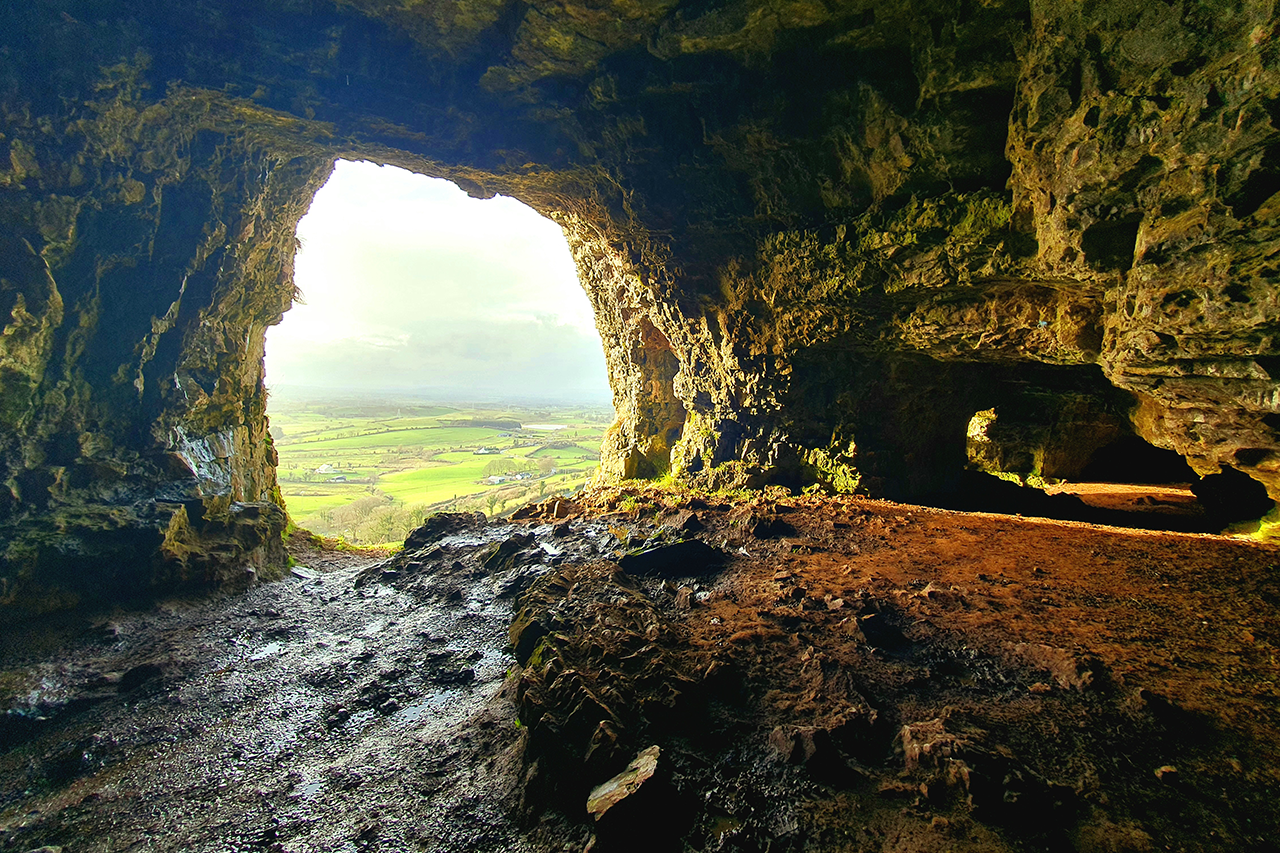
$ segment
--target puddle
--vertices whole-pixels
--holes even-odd
[[[304,783],[300,783],[293,793],[293,796],[305,799],[314,799],[325,787],[325,782],[321,779],[316,779]]]
[[[400,722],[408,724],[416,723],[426,716],[440,716],[445,713],[452,697],[448,694],[442,692],[427,697],[419,701],[409,705],[397,712],[396,717]]]
[[[261,661],[276,655],[280,653],[284,645],[279,642],[272,642],[263,646],[258,650],[249,656],[249,660],[254,661]]]

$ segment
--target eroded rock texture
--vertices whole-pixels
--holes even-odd
[[[608,355],[620,420],[607,445],[605,471],[615,477],[676,473],[712,484],[821,481],[835,488],[914,498],[950,488],[967,465],[966,430],[973,413],[995,407],[1007,427],[1031,398],[1055,400],[1022,435],[1081,436],[1024,452],[1079,470],[1111,433],[1178,451],[1201,476],[1234,467],[1280,495],[1276,261],[1280,179],[1274,3],[1261,0],[1161,3],[982,0],[629,2],[285,0],[183,4],[34,1],[10,12],[0,53],[0,102],[8,166],[0,175],[2,292],[0,488],[6,601],[110,591],[123,565],[147,583],[228,578],[271,557],[279,524],[259,367],[263,332],[290,304],[293,227],[335,157],[363,157],[453,179],[474,195],[511,194],[557,220],[568,234]],[[1092,433],[1043,413],[1100,412]]]

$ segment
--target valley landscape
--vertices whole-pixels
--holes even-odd
[[[354,545],[397,544],[431,512],[463,511],[502,515],[543,496],[572,493],[588,483],[598,466],[601,440],[613,417],[612,409],[598,405],[440,404],[406,395],[288,389],[272,393],[271,436],[279,457],[278,482],[293,523],[324,536],[340,537]]]

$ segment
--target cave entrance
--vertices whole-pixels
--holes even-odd
[[[473,199],[452,183],[389,166],[340,160],[297,228],[294,305],[267,335],[265,367],[271,435],[278,456],[277,477],[288,511],[299,526],[361,544],[398,542],[431,511],[481,511],[493,516],[546,496],[578,490],[595,474],[603,434],[614,418],[602,344],[564,235],[556,224],[512,198]]]
[[[960,498],[969,508],[1148,529],[1215,533],[1236,522],[1257,519],[1273,506],[1262,485],[1233,468],[1201,478],[1178,453],[1151,445],[1136,434],[1124,413],[1106,401],[1083,396],[1033,396],[976,412],[967,425],[966,444],[969,471]]]

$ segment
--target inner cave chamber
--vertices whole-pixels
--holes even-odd
[[[1270,23],[1248,12],[1192,21],[1175,8],[1142,10],[1000,3],[795,4],[762,21],[753,2],[617,4],[594,16],[564,4],[464,3],[468,14],[445,14],[441,6],[272,2],[257,10],[227,1],[141,10],[113,0],[68,12],[41,0],[16,10],[0,41],[0,99],[7,167],[0,171],[0,419],[0,602],[20,613],[180,586],[234,583],[282,564],[280,502],[262,378],[263,337],[293,299],[294,228],[337,159],[364,159],[450,180],[474,197],[513,196],[563,228],[604,344],[617,415],[601,460],[605,478],[671,476],[707,487],[784,484],[913,500],[955,491],[970,466],[969,427],[975,413],[994,408],[996,438],[1020,422],[1034,467],[1089,466],[1082,448],[1053,431],[1092,419],[1099,432],[1177,454],[1197,476],[1226,475],[1228,495],[1253,488],[1280,495],[1280,388],[1275,371],[1280,200],[1273,175],[1280,128]],[[1003,438],[991,465],[1026,468]]]

